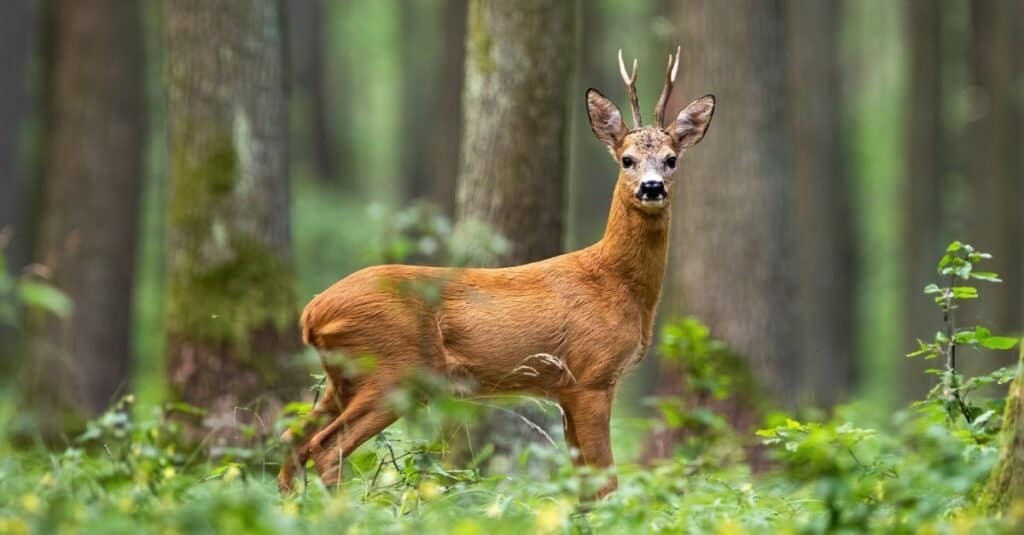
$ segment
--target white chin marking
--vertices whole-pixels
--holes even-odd
[[[667,203],[667,198],[659,200],[640,200],[642,206],[655,208],[665,206]]]

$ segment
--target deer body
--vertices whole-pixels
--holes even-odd
[[[710,120],[713,100],[699,99],[682,111],[674,127],[626,130],[616,106],[592,89],[588,94],[588,110],[594,131],[623,165],[614,192],[606,230],[601,240],[590,247],[530,264],[496,269],[462,269],[397,265],[374,266],[352,274],[313,298],[300,317],[304,341],[320,350],[329,381],[322,401],[313,409],[302,437],[283,437],[298,446],[279,473],[281,491],[289,491],[294,471],[311,455],[325,484],[338,482],[340,459],[398,418],[382,398],[410,374],[427,369],[471,386],[471,393],[523,392],[552,398],[563,407],[566,441],[577,453],[573,462],[607,468],[612,464],[609,423],[615,388],[622,375],[645,355],[651,340],[655,313],[666,268],[670,215],[666,207],[676,158],[682,149],[698,142]],[[365,374],[346,373],[345,362],[327,357],[332,353],[375,356],[375,367]],[[674,79],[672,56],[666,79]],[[614,479],[600,494],[608,493],[615,486]],[[667,80],[663,100],[672,87]]]

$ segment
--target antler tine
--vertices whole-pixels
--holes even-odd
[[[629,93],[634,128],[640,128],[642,125],[642,118],[640,112],[638,98],[636,91],[637,65],[637,60],[634,59],[631,75],[627,75],[625,65],[622,56],[622,49],[620,48],[618,52],[618,61],[621,75],[624,82],[627,86]]]
[[[664,111],[671,94],[678,70],[681,47],[678,46],[674,57],[670,53],[668,57],[668,63],[666,69],[666,78],[662,93],[657,102],[654,112],[654,123],[661,128],[663,124]]]

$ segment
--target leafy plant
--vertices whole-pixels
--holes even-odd
[[[948,246],[937,267],[938,274],[946,280],[945,287],[932,282],[924,288],[924,293],[932,296],[936,305],[943,313],[944,329],[937,331],[931,341],[918,340],[919,348],[906,356],[929,359],[944,358],[944,368],[928,370],[940,377],[940,382],[928,393],[928,400],[940,404],[951,419],[962,417],[974,439],[980,441],[991,437],[999,428],[1001,400],[986,405],[974,403],[969,398],[970,393],[982,385],[1007,383],[1014,376],[1011,368],[1001,368],[985,375],[966,378],[957,369],[958,348],[965,346],[975,349],[1008,350],[1016,346],[1017,338],[993,335],[989,328],[979,325],[963,327],[958,325],[956,313],[963,301],[979,299],[979,290],[969,282],[980,281],[995,283],[1003,282],[996,273],[979,271],[975,267],[985,260],[991,259],[991,254],[977,250],[969,244],[955,241]]]

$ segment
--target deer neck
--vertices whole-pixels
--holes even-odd
[[[666,269],[670,220],[670,208],[655,214],[646,213],[631,203],[632,193],[619,181],[614,193],[606,229],[603,237],[597,245],[596,250],[604,266],[621,279],[647,309],[652,311],[657,304]]]

